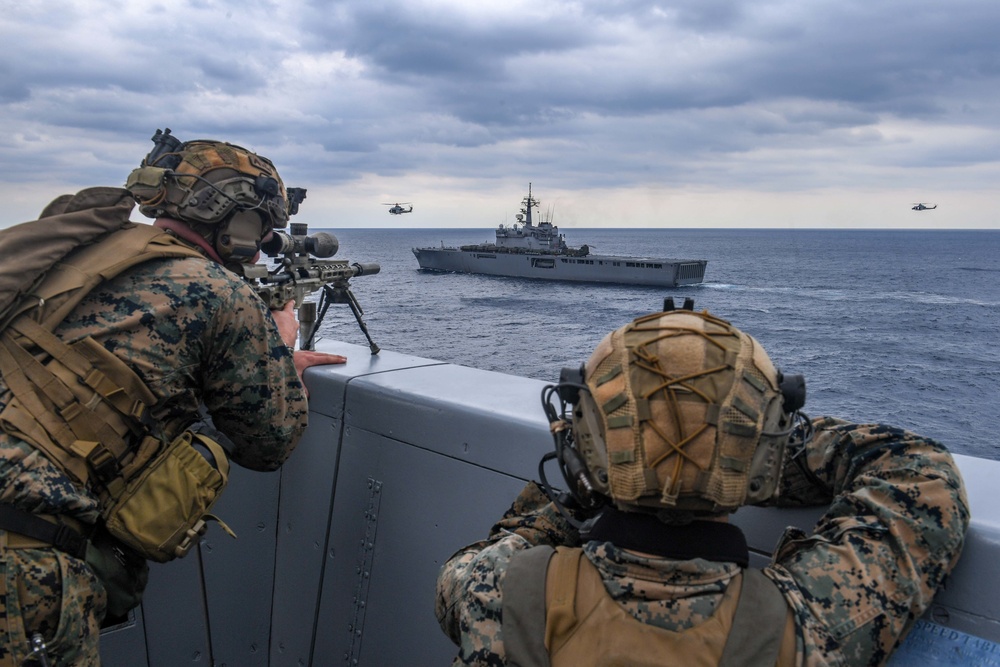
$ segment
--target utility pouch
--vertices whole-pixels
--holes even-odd
[[[154,458],[138,476],[131,480],[104,513],[107,529],[114,537],[150,560],[164,562],[186,555],[206,529],[206,519],[215,519],[234,538],[232,531],[209,512],[228,482],[229,462],[222,445],[203,433],[185,430]]]

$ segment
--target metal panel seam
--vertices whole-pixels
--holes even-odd
[[[323,551],[323,565],[321,569],[317,588],[318,596],[324,587],[331,536],[333,532],[331,524],[333,517],[334,502],[336,497],[341,457],[343,453],[343,445],[347,419],[348,394],[351,383],[355,378],[364,376],[355,376],[347,379],[344,388],[339,431],[337,436],[338,444],[334,466],[331,494],[327,508],[326,524],[327,528]],[[315,654],[319,620],[318,612],[315,616],[311,634],[309,654],[309,664],[315,664]]]

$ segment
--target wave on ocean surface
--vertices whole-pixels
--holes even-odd
[[[702,289],[709,290],[716,289],[734,291],[744,291],[750,293],[809,296],[816,299],[828,301],[850,301],[854,302],[891,300],[930,305],[969,305],[993,308],[1000,307],[1000,301],[985,301],[949,295],[927,292],[885,291],[871,291],[871,285],[866,292],[855,289],[836,289],[800,286],[801,287],[777,287],[722,284],[708,282],[698,286]]]

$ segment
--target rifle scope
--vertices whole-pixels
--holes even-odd
[[[291,225],[292,235],[278,230],[273,230],[271,238],[260,246],[261,251],[270,256],[275,257],[282,255],[307,253],[320,258],[332,257],[339,251],[339,243],[335,236],[326,232],[317,232],[307,236],[303,233],[297,234],[297,224]]]

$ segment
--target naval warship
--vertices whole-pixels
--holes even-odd
[[[484,274],[500,276],[586,282],[645,285],[669,287],[702,283],[707,260],[595,255],[586,244],[572,249],[551,220],[540,220],[536,226],[531,209],[538,208],[540,202],[533,198],[529,182],[529,192],[522,202],[515,224],[507,226],[502,223],[495,229],[496,242],[452,247],[433,247],[411,248],[422,270]]]

